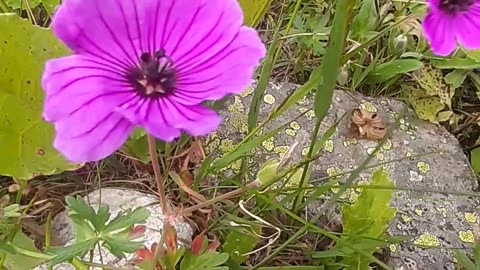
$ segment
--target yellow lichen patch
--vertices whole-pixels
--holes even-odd
[[[266,94],[264,97],[264,101],[265,103],[270,105],[274,104],[276,100],[274,96],[270,94]]]
[[[245,111],[245,107],[243,103],[242,102],[241,98],[237,96],[235,96],[235,100],[233,104],[229,105],[228,108],[227,108],[230,113],[238,112],[239,113],[244,113]]]
[[[379,152],[378,151],[375,155],[376,157],[379,161],[383,161],[384,160],[384,156],[383,153]]]
[[[409,136],[410,140],[414,141],[412,140],[416,140],[416,136],[412,135]]]
[[[360,105],[360,108],[366,111],[373,113],[377,112],[377,108],[370,102],[365,102]]]
[[[408,129],[407,125],[403,124],[400,124],[399,128],[404,131],[407,131]]]
[[[418,216],[422,216],[423,215],[423,211],[420,209],[415,209],[414,211]]]
[[[474,243],[475,238],[473,232],[470,230],[466,230],[468,231],[459,231],[458,235],[460,240],[465,243]]]
[[[219,146],[220,151],[224,154],[229,152],[233,150],[235,146],[232,140],[230,139],[222,139]]]
[[[408,157],[409,159],[412,155],[412,153],[408,152],[406,154],[407,159]]]
[[[288,136],[295,137],[296,135],[296,131],[292,129],[288,128],[285,130],[285,132]]]
[[[407,223],[411,221],[412,218],[410,216],[403,214],[402,213],[401,218],[403,223]]]
[[[341,177],[340,174],[342,174],[342,171],[339,169],[335,167],[329,167],[331,168],[327,168],[326,172],[329,177],[333,180],[337,179]]]
[[[437,206],[436,210],[441,214],[442,214],[442,215],[445,219],[447,215],[447,211],[446,208],[438,208]]]
[[[420,162],[417,162],[417,167],[420,172],[425,175],[426,174],[429,172],[430,172],[431,168],[430,170],[430,165],[427,163],[422,161],[418,161]]]
[[[254,92],[254,88],[252,87],[248,87],[245,91],[240,94],[240,96],[244,98],[250,95]]]
[[[414,242],[415,245],[425,247],[436,247],[440,246],[440,243],[439,239],[435,236],[427,232],[417,238]]]
[[[236,173],[240,172],[242,162],[241,158],[240,160],[238,160],[231,164],[231,166],[229,168],[233,170]]]
[[[395,244],[391,244],[390,243],[389,248],[391,252],[391,253],[395,253],[397,250],[397,246]]]
[[[393,145],[390,139],[387,139],[383,145],[382,148],[387,151],[392,149]]]
[[[307,96],[304,96],[303,98],[298,101],[297,102],[298,105],[308,105],[308,101]]]
[[[400,232],[402,229],[402,227],[400,223],[397,223],[396,227]]]
[[[328,140],[324,143],[323,147],[326,152],[332,153],[334,150],[334,145],[333,140]]]
[[[231,113],[229,118],[228,119],[228,123],[230,123],[234,129],[235,129],[242,133],[247,133],[248,131],[248,125],[247,120],[248,122],[247,116],[246,114],[237,112],[233,112],[235,113]]]
[[[305,148],[303,148],[301,154],[303,155],[301,156],[306,156],[308,154],[309,150],[309,148],[307,147]]]
[[[351,145],[356,145],[358,142],[356,138],[349,138],[347,137],[343,143],[344,147],[347,147]]]
[[[296,121],[292,121],[290,124],[290,126],[292,129],[297,131],[300,130],[301,127],[300,126],[298,122]]]
[[[473,212],[471,213],[468,212],[464,213],[465,220],[470,223],[474,223],[473,224],[477,223],[477,219],[478,219],[477,213]]]
[[[308,119],[314,119],[315,117],[315,112],[313,110],[309,110],[305,115]]]
[[[299,107],[298,110],[300,113],[304,113],[308,111],[308,109],[304,107]]]
[[[270,152],[274,150],[275,146],[274,143],[274,139],[275,138],[271,137],[270,138],[262,142],[262,146],[268,151]]]
[[[366,150],[367,154],[372,155],[374,152],[376,148],[372,147],[370,148],[369,148]]]
[[[274,146],[273,152],[279,155],[280,156],[281,156],[285,155],[288,151],[290,147],[288,146],[276,146],[275,148]]]

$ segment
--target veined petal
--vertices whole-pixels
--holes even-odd
[[[476,50],[480,49],[480,3],[475,3],[468,12],[459,16],[455,23],[461,27],[457,27],[458,31],[457,37],[459,42],[462,46],[468,50]]]
[[[75,55],[47,62],[42,82],[46,95],[44,105],[44,117],[47,121],[54,122],[56,133],[54,147],[72,162],[83,162],[102,159],[110,155],[124,143],[133,128],[130,122],[114,111],[116,107],[128,102],[140,98],[125,84],[120,73],[89,56]]]
[[[146,26],[147,20],[146,11],[157,1],[107,0],[64,0],[54,16],[52,24],[52,28],[55,34],[71,49],[76,53],[91,55],[117,65],[123,69],[133,66],[138,64],[138,60],[142,52],[146,51],[148,45],[144,43],[142,37],[146,35]]]
[[[166,98],[162,99],[157,99],[157,108],[169,117],[168,118],[167,122],[169,126],[182,130],[193,136],[199,136],[206,135],[217,129],[221,122],[220,116],[215,112],[200,105],[196,105],[188,106],[177,103]]]
[[[425,18],[423,22],[423,27],[425,36],[430,43],[431,49],[434,53],[441,56],[445,56],[450,54],[454,51],[457,46],[456,38],[456,34],[457,28],[453,19],[449,17],[444,16],[438,12],[430,12]]]
[[[122,115],[131,122],[136,125],[141,126],[150,134],[155,137],[164,141],[168,141],[169,142],[180,136],[180,129],[168,125],[167,122],[169,117],[157,104],[156,100],[152,99],[142,99],[144,100],[126,103],[116,109],[116,111]]]
[[[260,60],[265,56],[265,48],[257,34],[253,29],[242,27],[231,42],[211,57],[202,61],[193,61],[185,64],[177,69],[179,78],[177,85],[178,94],[174,95],[175,100],[187,105],[199,104],[198,100],[218,100],[229,94],[240,93],[244,91],[251,83],[255,68],[260,64]]]

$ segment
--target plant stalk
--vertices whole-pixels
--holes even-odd
[[[161,174],[157,151],[155,138],[150,135],[147,135],[149,152],[152,161],[152,165],[154,172],[155,178],[157,185],[158,193],[160,200],[160,206],[161,206],[164,217],[167,217],[169,211],[168,210],[168,203],[165,191],[164,180]]]

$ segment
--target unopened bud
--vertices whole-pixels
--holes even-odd
[[[338,74],[337,77],[337,83],[341,86],[345,85],[348,82],[349,78],[349,70],[347,65],[343,65],[340,69]]]
[[[407,36],[406,36],[402,34],[395,38],[393,42],[394,46],[394,49],[398,52],[404,52],[406,48],[408,40]]]

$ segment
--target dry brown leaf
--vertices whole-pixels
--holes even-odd
[[[360,139],[379,140],[385,137],[386,133],[386,126],[381,116],[377,113],[372,113],[362,109],[353,109],[351,116],[349,126],[350,131],[353,136]]]

